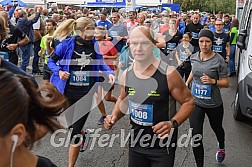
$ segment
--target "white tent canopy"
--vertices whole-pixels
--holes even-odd
[[[44,4],[46,1],[46,3],[55,2],[58,4],[66,4],[70,5],[71,4],[75,5],[84,4],[84,1],[87,3],[88,2],[96,2],[96,0],[72,0],[73,1],[69,0],[23,0],[24,3],[31,4]],[[144,6],[156,6],[160,5],[160,0],[136,0],[136,4]],[[166,3],[168,1],[166,0],[162,0],[162,3]]]

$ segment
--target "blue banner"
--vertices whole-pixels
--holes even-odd
[[[163,3],[162,6],[162,12],[163,10],[167,10],[170,11],[168,10],[175,11],[177,13],[181,12],[180,11],[180,4],[167,4]]]
[[[120,5],[124,4],[125,6],[125,0],[96,0],[96,3],[109,3],[120,4]]]

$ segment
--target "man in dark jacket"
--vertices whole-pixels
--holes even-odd
[[[29,42],[29,38],[21,31],[9,21],[8,14],[8,13],[4,11],[0,11],[0,17],[4,18],[6,28],[9,28],[8,34],[6,38],[2,41],[2,43],[0,47],[0,51],[5,52],[7,52],[9,56],[9,61],[14,64],[17,65],[18,63],[18,55],[16,49],[28,43]]]
[[[34,35],[33,28],[33,24],[37,22],[40,17],[40,13],[42,12],[42,7],[40,6],[35,6],[34,10],[37,11],[36,16],[31,20],[29,20],[27,19],[28,15],[25,11],[21,11],[19,14],[19,19],[17,23],[17,28],[18,28],[23,32],[29,37],[29,43],[21,47],[20,47],[22,51],[22,59],[21,70],[22,68],[25,72],[26,71],[26,67],[28,66],[31,53],[32,49],[32,44],[34,41]]]

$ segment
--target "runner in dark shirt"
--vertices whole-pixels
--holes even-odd
[[[19,47],[24,45],[29,42],[29,40],[27,36],[19,29],[11,23],[9,22],[8,15],[6,12],[2,11],[0,11],[0,17],[2,17],[3,18],[5,22],[5,26],[7,29],[8,34],[7,34],[6,38],[2,40],[0,47],[0,55],[3,55],[0,57],[5,57],[4,59],[11,62],[16,65],[18,64],[18,55],[16,49]],[[5,55],[7,56],[2,56]],[[18,41],[19,40],[21,41]]]

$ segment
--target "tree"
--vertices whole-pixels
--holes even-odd
[[[211,13],[218,13],[218,11],[222,11],[224,13],[235,14],[236,8],[236,0],[174,0],[174,3],[180,4],[181,5],[181,9],[182,11],[195,10],[199,9],[201,11],[205,11]]]

